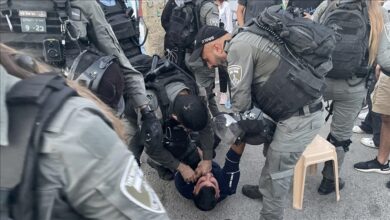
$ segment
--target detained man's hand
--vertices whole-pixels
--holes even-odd
[[[196,172],[196,176],[197,178],[203,175],[205,175],[210,172],[211,172],[212,166],[212,161],[210,160],[202,160],[198,165],[198,166],[195,172]]]

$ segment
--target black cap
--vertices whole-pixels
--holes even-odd
[[[228,33],[228,32],[221,28],[216,26],[203,26],[198,32],[198,33],[195,38],[194,46],[194,50],[191,55],[189,60],[190,62],[194,62],[200,57],[203,50],[203,46],[208,43],[213,41],[223,36]]]
[[[205,128],[207,124],[208,120],[208,109],[199,96],[191,95],[177,95],[173,104],[173,113],[178,117],[178,121],[182,123],[185,127],[194,131],[199,131]]]

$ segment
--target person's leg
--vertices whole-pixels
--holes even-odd
[[[372,112],[369,106],[369,110],[368,113],[365,118],[361,123],[359,126],[364,132],[364,133],[371,134],[373,132],[372,123]]]
[[[380,144],[377,158],[365,162],[361,162],[354,164],[354,168],[359,171],[364,172],[375,172],[385,174],[390,174],[389,158],[390,150],[390,87],[390,77],[382,73],[381,73],[375,89],[373,93],[373,111],[382,114],[382,122],[381,131]]]
[[[283,219],[285,199],[289,191],[295,165],[305,148],[313,139],[323,124],[323,119],[322,110],[313,114],[305,116],[294,116],[286,120],[279,122],[275,131],[274,138],[267,153],[266,161],[261,174],[259,182],[259,190],[263,197],[263,207],[261,211],[261,219],[270,219],[274,220]]]
[[[381,135],[381,123],[382,125],[381,115],[377,113],[373,112],[372,111],[371,119],[372,117],[372,122],[373,138],[372,137],[375,146],[379,146],[380,145]]]
[[[369,111],[365,119],[361,124],[360,127],[364,132],[369,134],[372,133],[373,135],[372,139],[374,143],[374,145],[378,147],[380,142],[380,136],[381,122],[381,118],[380,114],[377,113],[372,111],[372,104],[371,95],[374,89],[376,82],[375,80],[370,86],[369,90],[368,95],[366,98],[368,106]]]
[[[390,149],[390,115],[382,115],[381,138],[380,146],[379,148],[377,160],[382,164],[383,164],[387,163],[389,159]]]
[[[330,133],[328,139],[336,148],[338,162],[339,174],[344,160],[345,154],[349,149],[350,142],[350,138],[352,135],[352,130],[356,118],[361,108],[363,100],[366,94],[366,90],[363,83],[354,87],[349,87],[349,85],[343,81],[339,80],[335,81],[332,81],[331,88],[325,94],[325,99],[333,100],[334,108],[333,116],[330,129]],[[324,178],[330,180],[334,180],[333,165],[331,161],[327,161],[322,172]],[[323,186],[321,184],[320,188],[335,189],[330,184]],[[320,194],[325,194],[329,193],[327,189],[326,192]]]

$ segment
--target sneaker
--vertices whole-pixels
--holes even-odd
[[[360,142],[365,146],[372,148],[378,149],[379,147],[375,145],[373,139],[371,138],[361,138]]]
[[[164,180],[169,181],[174,179],[174,174],[171,170],[160,165],[156,163],[149,158],[147,160],[148,165],[155,169],[158,173],[159,177]]]
[[[329,194],[333,192],[335,192],[335,181],[324,177],[323,178],[320,185],[318,189],[318,193],[321,195],[325,195]],[[339,180],[339,190],[342,190],[344,188],[345,184],[345,183],[340,177]]]
[[[263,196],[260,192],[259,190],[259,186],[257,185],[244,185],[242,188],[242,193],[246,196],[252,199],[258,199],[262,200]]]
[[[389,163],[388,161],[387,164],[381,165],[377,160],[377,158],[374,159],[369,161],[363,162],[361,162],[354,164],[354,168],[359,171],[364,172],[374,172],[382,174],[390,174],[390,170]]]
[[[355,133],[360,134],[367,133],[363,130],[362,130],[360,126],[356,125],[355,125],[352,130],[354,134]]]
[[[368,111],[364,112],[363,112],[358,115],[358,119],[363,120],[364,120],[368,113]]]

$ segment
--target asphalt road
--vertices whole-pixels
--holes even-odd
[[[294,210],[292,207],[292,192],[291,190],[286,201],[286,207],[284,215],[284,219],[330,220],[343,219],[374,220],[372,219],[390,220],[390,190],[385,187],[385,183],[390,180],[390,175],[385,175],[373,173],[365,173],[359,172],[353,169],[353,163],[374,159],[378,150],[366,147],[360,144],[360,138],[368,136],[367,134],[361,135],[354,134],[352,138],[353,142],[347,155],[340,175],[345,180],[346,184],[344,189],[340,191],[341,198],[339,202],[336,202],[336,198],[334,193],[324,196],[318,194],[317,189],[322,178],[321,172],[323,164],[319,165],[316,175],[306,177],[305,191],[303,205],[303,210]],[[242,185],[247,184],[257,184],[265,159],[262,155],[262,146],[247,146],[241,160],[240,168],[241,172],[241,177],[236,194],[229,197],[217,205],[214,210],[207,212],[200,211],[194,206],[193,202],[182,197],[176,190],[173,181],[168,182],[159,179],[157,172],[147,165],[145,154],[142,158],[143,162],[141,166],[148,180],[159,196],[167,211],[172,220],[246,220],[259,219],[261,209],[262,205],[261,201],[252,200],[242,195],[241,190]],[[216,161],[223,164],[225,154],[228,149],[217,149],[217,154]],[[326,137],[329,131],[329,123],[327,123],[320,132],[321,136]],[[361,123],[358,119],[356,124]]]

